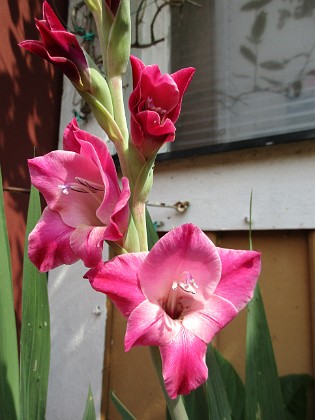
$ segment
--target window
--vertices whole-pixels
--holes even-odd
[[[185,3],[180,7],[171,7],[171,64],[173,70],[187,66],[195,66],[197,70],[192,83],[184,98],[181,116],[177,124],[177,140],[170,145],[171,151],[204,147],[215,150],[245,147],[310,138],[315,138],[315,0],[197,0]]]

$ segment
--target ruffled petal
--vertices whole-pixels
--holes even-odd
[[[132,65],[133,84],[133,89],[135,89],[141,77],[142,72],[145,67],[144,63],[139,59],[136,57],[131,55],[130,57],[131,67]]]
[[[128,178],[122,177],[122,190],[120,194],[119,198],[111,215],[110,216],[110,221],[107,227],[106,232],[106,240],[120,242],[128,228],[129,218],[130,213],[129,208],[130,189],[129,184]],[[102,205],[97,211],[97,216],[103,221],[102,210]]]
[[[44,1],[43,6],[43,19],[48,23],[51,30],[56,31],[65,31],[65,29],[55,14],[53,10],[47,1]]]
[[[41,191],[50,209],[59,212],[64,222],[69,226],[76,227],[80,224],[95,225],[102,225],[96,216],[96,211],[100,204],[104,195],[102,178],[97,167],[92,161],[85,158],[76,153],[65,151],[53,151],[44,156],[31,159],[28,162],[32,183]],[[82,192],[82,187],[78,181],[78,177],[83,182],[87,181],[100,186],[100,190],[95,192]],[[72,188],[73,184],[78,184],[74,189]]]
[[[131,312],[128,320],[125,338],[125,351],[128,351],[131,347],[139,345],[145,345],[157,346],[166,344],[176,336],[181,328],[180,321],[173,320],[163,311],[159,305],[154,304],[147,300],[145,300]]]
[[[178,71],[172,74],[171,75],[171,76],[174,80],[177,86],[180,93],[178,103],[176,107],[169,113],[168,118],[169,118],[175,123],[177,120],[179,116],[181,109],[182,102],[183,96],[185,92],[190,84],[193,76],[195,72],[195,69],[191,67],[187,68],[185,68]]]
[[[220,248],[217,248],[219,254],[222,262],[222,272],[220,281],[214,293],[231,302],[237,309],[239,312],[250,301],[253,296],[254,289],[260,273],[261,267],[261,253],[253,251],[236,250]]]
[[[64,224],[59,214],[46,207],[39,221],[34,229],[30,234],[28,239],[29,243],[28,250],[28,254],[30,259],[33,263],[40,271],[45,272],[50,270],[63,264],[71,264],[75,262],[79,259],[74,253],[70,245],[70,237],[74,229]]]
[[[88,271],[84,277],[89,279],[92,287],[96,290],[105,294],[112,300],[124,317],[128,318],[131,312],[140,304],[145,300],[138,283],[137,271],[147,253],[143,252],[144,253],[133,253],[121,255],[114,258],[110,261],[105,263],[101,263],[96,267]]]
[[[215,246],[205,234],[197,227],[191,224],[185,224],[170,231],[159,240],[152,249],[141,267],[139,271],[139,278],[142,289],[147,298],[152,301],[160,301],[167,296],[172,286],[173,282],[179,280],[183,272],[189,272],[194,280],[198,287],[197,292],[194,298],[201,302],[206,301],[215,289],[220,279],[221,273],[221,261]]]
[[[206,381],[208,376],[208,370],[205,361],[205,356],[207,345],[201,340],[189,331],[182,327],[178,334],[168,344],[160,346],[160,350],[162,361],[162,371],[165,383],[165,387],[168,394],[173,399],[180,395],[186,395]]]
[[[217,332],[218,332],[239,313],[233,304],[219,296],[211,295],[207,301],[205,307],[199,311],[189,311],[182,321],[184,327],[206,343],[209,343]]]
[[[146,66],[143,70],[141,78],[141,97],[145,99],[148,107],[160,108],[162,113],[166,113],[167,114],[176,107],[180,98],[180,94],[177,86],[175,82],[172,77],[168,74],[162,74],[158,66],[156,65],[149,65],[151,66]]]
[[[106,233],[105,235],[106,228],[105,226],[97,227],[89,226],[81,224],[74,231],[71,236],[70,241],[71,246],[74,252],[84,263],[86,267],[94,267],[101,261],[102,257],[103,243],[106,238]]]

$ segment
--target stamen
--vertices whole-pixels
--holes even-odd
[[[161,116],[165,115],[168,112],[160,107],[155,107],[154,102],[153,104],[153,99],[150,97],[148,97],[146,101],[147,110],[148,109],[156,112]]]
[[[184,280],[179,282],[178,281],[178,285],[185,291],[189,293],[196,294],[196,290],[194,289],[198,289],[198,286],[194,280],[190,272],[186,271],[184,271],[181,275],[180,277]]]
[[[66,185],[62,184],[57,186],[59,187],[57,188],[61,188],[62,189],[62,193],[67,195],[69,194],[68,187],[69,189],[69,185]]]

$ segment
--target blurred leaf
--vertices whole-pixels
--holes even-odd
[[[304,420],[307,418],[308,400],[308,392],[310,387],[314,384],[314,380],[310,375],[306,374],[290,374],[292,375],[287,375],[280,378],[280,382],[282,394],[283,401],[285,408],[285,416],[286,420]]]
[[[28,235],[35,226],[41,215],[41,209],[39,195],[38,191],[32,186],[30,197],[27,221],[25,245],[23,269],[22,300],[22,321],[20,345],[20,387],[21,419],[30,420],[40,420],[45,418],[48,380],[50,361],[50,319],[47,286],[47,277],[46,273],[40,273],[37,269],[30,261],[28,257]]]
[[[284,65],[283,63],[277,61],[269,60],[271,61],[267,61],[260,63],[260,67],[267,70],[276,71],[283,70],[285,66]]]
[[[95,420],[96,418],[95,408],[93,396],[91,388],[91,387],[89,384],[88,394],[85,409],[84,415],[82,420]]]
[[[198,388],[190,393],[190,394],[183,397],[187,413],[189,420],[211,420],[218,419],[231,420],[231,410],[228,398],[221,375],[216,355],[215,355],[213,346],[209,343],[207,350],[206,359],[206,363],[208,367],[208,378],[206,382]],[[220,360],[220,363],[225,363]]]
[[[249,11],[258,9],[263,7],[272,1],[273,0],[253,0],[255,1],[251,1],[243,5],[240,10],[243,11]]]
[[[183,396],[185,406],[188,418],[191,420],[208,419],[210,420],[209,408],[207,402],[208,398],[207,394],[207,389],[206,385],[202,385],[188,395]]]
[[[231,413],[232,420],[243,420],[245,413],[245,389],[243,384],[240,378],[231,363],[226,359],[223,356],[219,351],[215,349],[215,355],[219,368],[222,380],[224,384],[230,406],[232,415]]]
[[[146,207],[146,223],[147,227],[148,245],[148,249],[151,250],[153,246],[159,239],[158,235],[156,231],[150,215],[148,210]]]
[[[0,170],[0,271],[0,359],[0,418],[14,420],[18,418],[19,412],[19,370],[18,353],[15,316],[13,299],[12,280],[11,266],[9,245],[4,207],[2,188],[2,179]]]
[[[261,37],[264,32],[266,27],[267,13],[263,11],[261,11],[257,16],[252,27],[251,32],[251,38],[252,42],[256,44],[260,42]]]
[[[256,57],[254,53],[248,48],[244,46],[241,46],[240,48],[240,52],[243,56],[245,58],[250,62],[253,64],[256,64]]]
[[[231,419],[231,411],[228,400],[227,395],[221,375],[215,354],[213,346],[209,343],[206,355],[206,361],[208,368],[209,374],[208,379],[205,385],[207,389],[208,394],[209,408],[209,419],[222,419],[227,420]]]
[[[279,87],[282,86],[282,82],[272,79],[265,77],[261,77],[261,79],[265,80],[267,82],[271,85],[275,87]]]
[[[276,363],[273,351],[272,343],[260,290],[259,284],[257,284],[252,298],[247,307],[246,351],[246,372],[245,395],[245,419],[250,420],[254,419],[259,420],[267,420],[271,419],[284,420],[284,409],[281,392]],[[251,191],[250,199],[249,218],[249,249],[253,250],[252,237],[252,211],[253,195]]]
[[[306,73],[308,75],[315,76],[315,69],[311,70]]]
[[[122,403],[113,392],[111,394],[111,398],[116,408],[120,414],[123,420],[136,420],[136,419],[130,412]]]
[[[245,391],[246,395],[245,402],[245,411],[247,420],[258,419],[271,419],[284,420],[284,412],[279,379],[269,331],[265,312],[261,296],[259,285],[257,284],[252,301],[248,304],[247,315],[246,354],[246,378]]]

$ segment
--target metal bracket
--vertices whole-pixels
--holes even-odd
[[[177,212],[182,213],[186,212],[190,204],[189,201],[178,201],[174,204],[168,204],[161,202],[147,202],[147,206],[156,207],[171,208],[176,210]]]

